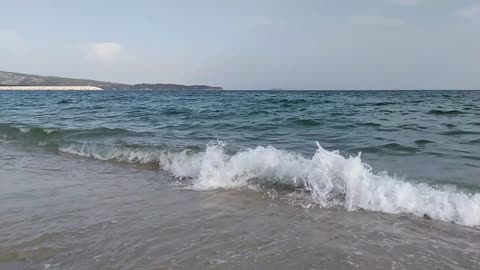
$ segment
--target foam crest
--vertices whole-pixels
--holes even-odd
[[[231,155],[227,154],[223,143],[208,144],[204,152],[192,153],[186,150],[181,152],[159,151],[161,150],[150,151],[111,147],[77,146],[62,147],[59,151],[104,160],[113,160],[125,162],[154,163],[178,178],[188,177],[193,179],[192,188],[197,190],[238,188],[261,184],[269,185],[278,183],[296,188],[302,188],[315,204],[321,207],[344,206],[349,212],[361,209],[392,214],[408,213],[420,217],[426,215],[433,219],[470,226],[480,225],[480,194],[471,194],[437,189],[428,185],[411,183],[383,174],[375,174],[369,165],[361,162],[361,156],[344,157],[336,151],[327,151],[317,143],[318,148],[310,159],[298,154],[277,149],[270,146],[266,147],[260,146]]]
[[[69,144],[71,145],[60,146],[58,151],[65,153],[107,161],[108,160],[112,160],[120,162],[138,163],[143,164],[158,162],[161,152],[155,151],[149,151],[141,149],[137,149],[121,148],[112,146],[108,146],[92,144]]]

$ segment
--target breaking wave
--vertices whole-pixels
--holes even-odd
[[[6,140],[13,141],[17,141],[36,144],[48,141],[48,142],[57,143],[64,140],[81,138],[83,139],[118,135],[129,136],[136,136],[149,135],[148,131],[143,133],[117,128],[105,128],[83,129],[70,129],[66,130],[49,128],[45,128],[33,126],[26,126],[11,124],[0,124],[0,137]]]
[[[192,180],[191,188],[198,190],[242,188],[261,185],[270,186],[277,184],[301,190],[316,205],[322,207],[342,206],[349,211],[354,211],[359,209],[394,214],[408,213],[419,217],[426,216],[433,219],[470,226],[480,226],[480,194],[470,194],[444,189],[435,188],[426,184],[415,184],[384,174],[374,173],[369,165],[361,161],[361,155],[344,157],[337,151],[327,151],[317,143],[318,148],[310,159],[302,155],[277,149],[270,146],[265,147],[261,146],[232,154],[227,153],[225,143],[211,143],[203,152],[187,150],[179,151],[135,149],[110,146],[73,144],[60,147],[61,152],[98,159],[145,164],[154,164],[161,169],[169,172],[175,177],[181,179],[188,178]]]

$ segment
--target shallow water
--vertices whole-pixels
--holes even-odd
[[[480,223],[480,162],[480,92],[429,91],[418,92],[105,92],[0,92],[0,269],[196,269],[375,269],[475,269],[479,267],[480,234],[476,228]],[[434,220],[423,219],[425,214]]]
[[[88,159],[75,159],[67,156],[3,146],[0,164],[0,176],[2,180],[0,216],[0,265],[8,269],[280,269],[426,269],[476,269],[480,262],[480,232],[471,228],[404,215],[388,215],[365,211],[347,212],[341,207],[327,208],[304,208],[291,204],[288,199],[266,193],[246,190],[214,190],[201,192],[182,189],[174,178],[162,172],[108,162],[98,162]]]

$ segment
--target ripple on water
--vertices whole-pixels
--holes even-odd
[[[370,122],[366,122],[362,123],[357,123],[358,126],[373,127],[381,127],[382,125],[378,123]]]
[[[420,145],[431,144],[429,143],[434,143],[434,141],[423,139],[419,139],[421,140],[416,140],[415,143]]]
[[[416,153],[418,150],[417,148],[396,143],[389,143],[387,144],[372,146],[354,148],[350,149],[351,151],[369,153],[383,153],[388,152],[389,154],[402,155],[408,155]]]
[[[444,132],[441,134],[448,136],[468,135],[475,135],[480,134],[480,131],[476,131],[460,130],[453,130],[451,131]]]
[[[319,126],[320,124],[320,122],[318,122],[312,119],[297,119],[292,121],[293,123],[299,126],[308,127],[312,127]]]
[[[457,115],[466,114],[466,113],[459,110],[442,110],[434,109],[429,111],[428,110],[427,114],[438,115]]]

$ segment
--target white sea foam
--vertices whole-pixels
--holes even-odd
[[[32,128],[26,127],[21,127],[18,129],[21,133],[25,134],[30,133],[32,130]],[[41,130],[47,134],[49,134],[53,132],[58,131],[54,129],[45,128]]]
[[[0,144],[8,144],[14,142],[6,135],[2,134],[1,136],[0,134]]]
[[[111,147],[100,147],[88,145],[79,146],[75,145],[61,147],[59,151],[104,160],[112,160],[141,163],[156,163],[164,170],[179,178],[185,177],[194,178],[192,188],[198,190],[244,187],[260,183],[280,183],[297,187],[302,186],[317,205],[323,207],[342,205],[349,211],[360,209],[394,214],[409,213],[420,217],[426,214],[433,219],[470,226],[480,225],[480,194],[466,194],[459,192],[436,189],[428,185],[411,183],[383,174],[375,174],[369,166],[361,161],[360,155],[352,157],[344,157],[336,151],[327,151],[318,144],[318,148],[312,158],[270,147],[259,146],[233,155],[228,155],[225,150],[225,144],[209,144],[204,152],[192,154],[186,151],[180,152],[134,150]]]
[[[22,127],[20,128],[19,129],[20,132],[25,134],[30,132],[31,130],[31,128]]]

